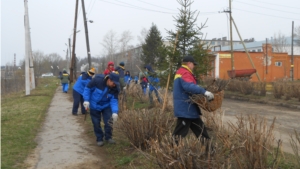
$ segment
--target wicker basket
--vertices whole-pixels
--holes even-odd
[[[224,91],[222,91],[224,90],[220,91],[216,93],[214,93],[214,99],[210,101],[208,101],[206,97],[203,95],[197,95],[196,97],[194,96],[190,99],[200,107],[205,110],[210,112],[214,111],[218,109],[222,106],[222,103],[224,95]]]

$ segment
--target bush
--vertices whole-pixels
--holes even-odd
[[[281,98],[284,94],[283,86],[282,82],[274,82],[273,87],[273,93],[275,98],[277,99],[281,99]]]
[[[120,119],[117,124],[116,128],[120,131],[124,133],[124,134],[134,146],[142,149],[146,149],[149,147],[146,140],[155,139],[159,140],[169,131],[170,131],[173,124],[175,120],[173,114],[169,112],[163,112],[159,109],[144,109],[140,110],[126,110],[120,114]]]
[[[247,81],[240,81],[239,84],[239,88],[241,93],[247,95],[248,95],[252,94],[255,88],[254,87],[254,83]]]
[[[219,118],[214,118],[211,125],[214,131],[214,140],[197,139],[193,135],[179,140],[178,144],[176,144],[171,134],[169,136],[165,136],[160,141],[153,139],[149,142],[152,152],[157,163],[162,168],[180,169],[187,168],[197,168],[201,169],[212,168],[216,169],[233,168],[243,168],[247,169],[260,168],[276,168],[278,165],[278,151],[273,150],[272,145],[274,140],[273,131],[275,122],[275,118],[270,126],[267,125],[266,119],[256,116],[248,116],[246,117],[242,116],[237,118],[237,124],[228,123],[229,127],[227,131],[224,126],[220,126],[221,122],[216,120]],[[270,152],[273,156],[270,157]],[[217,125],[214,128],[213,125]]]

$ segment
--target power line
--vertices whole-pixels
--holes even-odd
[[[93,4],[89,12],[88,11],[88,16],[89,16],[93,9],[94,5],[96,1],[97,0],[94,0]]]
[[[141,0],[136,0],[147,4],[154,6],[165,9],[173,11],[177,11],[177,10],[163,7],[149,3]]]
[[[251,1],[256,1],[256,2],[268,4],[278,6],[285,7],[289,8],[300,9],[300,8],[289,6],[278,4],[271,3],[258,1],[259,0],[253,0]]]
[[[300,13],[291,12],[280,10],[270,8],[266,7],[264,7],[257,5],[247,3],[241,2],[236,0],[235,2],[241,3],[249,5],[254,6],[261,8],[263,8],[273,10],[282,12],[296,14],[300,14]]]
[[[116,5],[130,8],[135,9],[148,11],[155,12],[163,13],[168,14],[178,14],[176,13],[167,12],[155,10],[150,9],[137,6],[124,2],[123,2],[116,0],[114,0],[120,2],[118,3],[124,3],[123,4],[120,4],[106,1],[107,0],[99,0],[101,1],[112,4]],[[205,14],[216,14],[219,12],[200,12],[200,15]],[[124,4],[125,4],[126,5],[122,5]]]
[[[242,11],[256,14],[264,15],[274,17],[280,18],[287,19],[300,20],[300,19],[290,18],[279,16],[270,15],[266,14],[259,13],[250,11],[238,9],[237,8],[233,8],[233,9]]]

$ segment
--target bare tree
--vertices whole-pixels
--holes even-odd
[[[33,51],[32,56],[33,54],[34,70],[35,72],[33,73],[37,76],[41,76],[43,72],[43,68],[44,68],[43,64],[45,57],[44,53],[40,51]]]
[[[133,41],[133,36],[132,36],[130,31],[128,30],[126,31],[124,31],[121,35],[120,40],[119,38],[120,46],[120,52],[122,55],[122,57],[125,57],[126,56],[126,52],[128,49],[129,43],[132,39]]]
[[[294,29],[294,39],[297,45],[300,46],[300,26],[296,27]]]
[[[51,72],[55,75],[57,75],[59,71],[59,69],[62,69],[59,66],[62,61],[63,61],[61,56],[59,54],[55,53],[51,53],[51,54],[45,56],[44,64],[44,68],[47,68],[45,69]]]
[[[137,46],[140,46],[145,43],[145,40],[147,36],[148,32],[149,31],[145,28],[142,28],[141,33],[140,31],[140,35],[137,36],[139,43],[138,42]]]
[[[287,44],[288,44],[286,36],[279,31],[277,35],[275,32],[273,39],[271,39],[272,47],[273,45],[274,52],[288,52],[287,47],[288,47]]]
[[[101,43],[102,45],[105,49],[110,60],[114,60],[114,58],[113,57],[116,52],[119,45],[117,34],[117,33],[112,30],[108,31],[110,32],[107,32],[103,39],[103,43]]]

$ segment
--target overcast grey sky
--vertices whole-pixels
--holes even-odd
[[[104,36],[109,30],[114,30],[119,35],[126,30],[130,30],[135,39],[130,44],[135,46],[138,42],[137,38],[143,28],[149,29],[152,23],[156,24],[163,37],[167,37],[166,30],[175,30],[173,15],[175,17],[178,13],[179,3],[175,0],[85,0],[85,6],[88,20],[93,20],[94,22],[88,24],[91,56],[100,56],[105,53],[101,44]],[[237,25],[243,39],[255,38],[256,41],[269,38],[279,31],[287,36],[291,35],[292,20],[296,26],[300,26],[300,0],[232,0],[232,15]],[[57,53],[64,58],[66,54],[63,50],[67,49],[65,44],[72,33],[74,24],[75,0],[28,0],[31,34],[32,50],[35,51],[39,50],[45,54]],[[24,0],[1,0],[1,65],[8,63],[13,63],[13,57],[16,52],[18,66],[20,59],[24,59],[25,49],[25,33],[23,20],[24,16]],[[225,13],[219,13],[228,8],[229,4],[229,0],[194,0],[191,10],[198,10],[200,13],[198,19],[199,25],[208,19],[207,28],[203,29],[203,33],[207,34],[207,39],[216,38],[220,38],[225,36],[229,37],[229,29],[228,18]],[[81,31],[77,34],[76,53],[79,57],[87,57],[81,0],[79,0],[79,11],[77,29]],[[233,40],[238,40],[238,36],[234,28]]]

